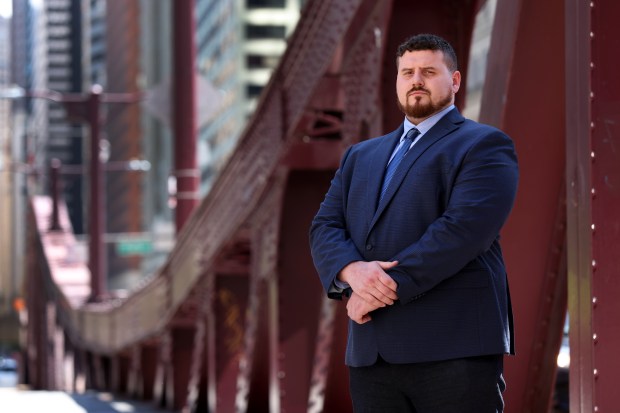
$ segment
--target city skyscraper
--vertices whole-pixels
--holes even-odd
[[[0,354],[2,350],[2,343],[17,342],[17,320],[12,309],[12,300],[17,296],[19,287],[13,265],[14,261],[15,246],[13,242],[13,221],[14,217],[13,186],[13,166],[11,160],[12,135],[11,124],[11,101],[4,99],[0,99]],[[10,83],[10,21],[4,16],[0,15],[0,89],[8,88]]]
[[[207,193],[219,171],[235,146],[238,138],[256,106],[262,89],[266,85],[286,48],[286,40],[297,24],[303,1],[296,0],[197,0],[196,5],[197,27],[197,61],[199,73],[216,89],[222,91],[220,101],[216,103],[217,110],[213,115],[200,129],[198,147],[198,161],[201,171],[201,193]]]

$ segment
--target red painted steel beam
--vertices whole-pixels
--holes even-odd
[[[275,244],[265,248],[262,237],[266,236],[271,241],[275,241],[265,227],[257,228],[261,225],[257,222],[254,232],[253,243],[252,268],[249,286],[248,308],[245,315],[243,348],[240,360],[239,375],[237,383],[237,392],[236,411],[240,413],[253,412],[269,412],[269,350],[268,333],[269,307],[266,277],[261,274],[261,263],[269,260],[269,252],[274,250]],[[270,220],[277,220],[277,216],[272,216]],[[271,214],[276,212],[270,209]],[[266,260],[259,257],[267,258]]]
[[[101,104],[102,88],[98,85],[94,85],[86,101],[86,118],[90,127],[90,161],[89,166],[90,190],[89,251],[89,268],[91,272],[91,301],[100,300],[107,290],[107,265],[105,245],[102,241],[106,229],[104,177],[102,162],[100,157],[101,147]]]
[[[312,263],[308,247],[308,228],[326,190],[325,182],[332,173],[308,171],[291,171],[287,180],[281,212],[278,258],[279,263],[277,284],[278,294],[277,336],[276,372],[280,410],[288,412],[307,411],[311,385],[312,369],[315,358],[315,347],[320,316],[323,293]]]
[[[616,350],[620,347],[620,333],[616,316],[620,311],[620,281],[618,274],[620,259],[617,247],[620,243],[620,173],[617,150],[620,144],[620,106],[617,101],[620,94],[620,80],[616,74],[620,60],[615,52],[620,46],[617,18],[620,14],[620,4],[612,0],[584,1],[567,1],[566,25],[567,39],[567,149],[567,185],[569,189],[568,211],[569,285],[570,338],[571,352],[570,381],[570,401],[571,413],[609,412],[618,410],[617,385],[620,375],[620,358]]]
[[[176,1],[172,4],[173,20],[173,106],[174,110],[173,119],[173,127],[175,143],[174,165],[177,184],[176,226],[179,232],[197,204],[198,200],[199,173],[196,156],[197,132],[196,103],[195,46],[195,33],[194,1]]]
[[[245,317],[248,301],[248,279],[247,274],[235,275],[215,275],[213,303],[212,302],[213,313],[208,316],[213,318],[207,333],[210,337],[207,365],[208,364],[210,371],[208,378],[210,391],[208,393],[210,408],[215,411],[235,411],[237,392],[237,379],[239,375],[239,362],[243,348],[243,334]]]
[[[498,1],[488,60],[487,75],[481,110],[481,121],[500,127],[514,139],[520,164],[520,182],[515,207],[502,233],[502,238],[515,316],[517,357],[507,357],[505,370],[508,386],[505,396],[508,412],[538,412],[547,410],[555,369],[555,356],[559,347],[564,316],[564,298],[561,287],[563,254],[562,217],[563,188],[565,159],[564,88],[563,64],[564,60],[564,39],[563,0]]]
[[[188,399],[188,390],[189,386],[190,372],[192,361],[195,331],[193,328],[171,328],[172,345],[171,352],[171,380],[173,399],[171,404],[174,411],[180,411],[186,406]]]
[[[126,394],[128,391],[128,380],[130,364],[130,357],[125,354],[121,353],[114,356],[112,360],[113,364],[113,380],[112,387],[114,391],[119,393]]]
[[[155,381],[157,373],[158,345],[148,343],[144,343],[138,346],[140,346],[138,353],[139,361],[140,365],[138,383],[138,391],[141,398],[145,400],[152,400],[155,396]]]
[[[591,49],[591,12],[588,2],[574,1],[566,1],[566,69],[567,151],[566,179],[567,191],[567,232],[570,334],[570,346],[571,360],[569,376],[570,400],[570,412],[577,413],[593,412],[594,402],[594,376],[592,310],[592,226],[592,198],[591,135],[591,109],[590,94],[592,86],[590,77]]]

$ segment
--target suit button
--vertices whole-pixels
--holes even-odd
[[[366,244],[366,249],[367,251],[371,251],[373,248],[374,247],[370,244],[368,244],[367,246]]]

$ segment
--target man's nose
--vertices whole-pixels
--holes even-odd
[[[412,83],[412,85],[419,86],[424,84],[423,78],[420,72],[419,71],[415,71],[411,79]]]

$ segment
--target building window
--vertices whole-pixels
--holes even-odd
[[[253,84],[248,84],[247,87],[247,94],[248,98],[253,98],[258,97],[261,93],[264,87],[265,86]]]
[[[284,8],[286,1],[284,0],[246,0],[246,4],[247,8]]]
[[[275,25],[257,25],[247,24],[246,27],[246,37],[249,39],[285,39],[286,30],[285,26]]]
[[[246,64],[248,68],[253,69],[265,69],[263,68],[271,69],[275,69],[279,61],[279,56],[270,56],[251,54],[246,57]]]

